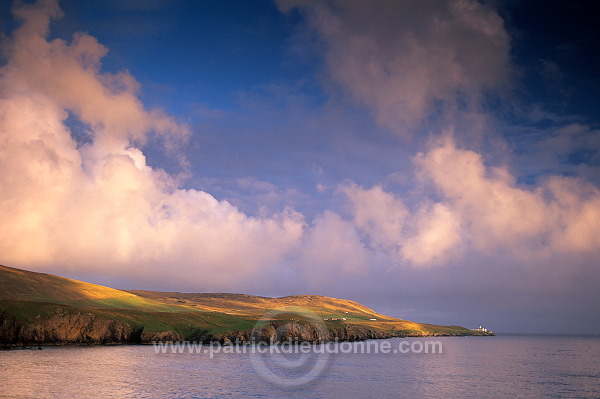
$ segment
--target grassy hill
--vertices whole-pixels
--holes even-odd
[[[38,343],[71,343],[150,342],[156,340],[199,340],[207,342],[213,340],[249,340],[253,328],[259,320],[271,326],[271,336],[280,334],[282,327],[295,323],[314,324],[316,320],[329,331],[324,338],[359,339],[400,336],[451,335],[482,335],[462,327],[422,324],[386,316],[353,301],[312,295],[290,296],[275,298],[223,293],[190,293],[120,290],[47,274],[0,266],[0,343],[7,345]],[[314,329],[303,330],[307,340],[322,340]]]
[[[65,278],[49,274],[32,272],[0,265],[0,300],[54,303],[89,308],[111,308],[174,311],[176,308],[124,291],[102,286]]]

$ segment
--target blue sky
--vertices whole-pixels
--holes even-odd
[[[480,325],[504,332],[597,332],[600,231],[600,120],[596,99],[600,94],[598,8],[591,0],[548,5],[544,2],[396,1],[62,1],[28,3],[1,2],[2,64],[0,89],[2,101],[0,164],[0,213],[3,217],[0,263],[86,280],[115,287],[204,292],[240,292],[260,295],[317,294],[354,299],[392,316],[440,324]]]

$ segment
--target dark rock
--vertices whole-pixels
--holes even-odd
[[[100,316],[94,313],[82,311],[72,312],[59,308],[52,314],[46,317],[39,315],[26,323],[5,312],[0,311],[0,345],[28,345],[51,344],[100,344],[123,343],[141,343],[143,333],[141,327],[136,327],[123,321]]]

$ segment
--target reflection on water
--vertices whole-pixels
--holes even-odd
[[[220,353],[211,359],[203,354],[155,354],[152,346],[49,347],[42,350],[0,351],[0,398],[86,398],[95,397],[118,398],[151,398],[178,397],[195,398],[252,397],[275,398],[284,397],[355,398],[369,397],[384,398],[410,397],[414,398],[479,397],[600,397],[600,338],[509,336],[494,337],[439,338],[443,344],[443,354],[366,354],[340,353],[331,355],[329,365],[315,382],[297,389],[284,391],[260,378],[254,370],[248,354]],[[391,339],[392,346],[400,339]]]

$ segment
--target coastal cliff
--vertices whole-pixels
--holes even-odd
[[[87,311],[68,312],[58,307],[55,314],[49,317],[35,317],[33,321],[28,322],[20,321],[11,314],[0,311],[0,346],[6,347],[15,346],[45,345],[92,344],[147,344],[158,342],[192,340],[205,343],[218,342],[223,344],[236,343],[265,342],[270,343],[285,342],[289,340],[301,342],[356,341],[397,337],[419,336],[478,335],[459,332],[455,334],[397,333],[350,324],[329,327],[323,332],[310,325],[302,325],[291,323],[270,323],[258,332],[252,330],[230,331],[213,335],[207,330],[197,330],[186,336],[174,331],[149,332],[144,330],[144,326],[136,326],[119,320],[107,318]]]
[[[201,342],[242,343],[254,341],[279,342],[290,340],[314,342],[324,342],[337,339],[350,341],[411,336],[439,336],[492,335],[492,333],[469,330],[459,326],[441,326],[418,323],[386,316],[353,301],[310,295],[273,298],[234,294],[191,294],[171,292],[137,291],[123,291],[51,275],[0,266],[0,347],[35,345],[95,344],[145,344],[160,341],[179,341],[184,340]]]
[[[24,320],[0,309],[0,346],[53,345],[78,344],[134,344],[149,343],[159,341],[175,341],[182,340],[181,335],[173,331],[149,332],[144,330],[143,326],[133,324],[88,310],[78,310],[66,307],[56,307],[55,311],[49,315],[44,312],[37,315],[30,319]]]
[[[57,308],[56,313],[49,317],[36,316],[30,321],[23,321],[6,312],[0,312],[0,344],[5,345],[67,344],[69,343],[78,344],[140,343],[142,329],[118,320],[99,317],[93,313],[82,311],[74,313],[67,312],[63,309]]]

